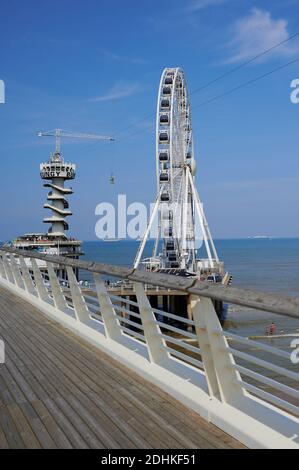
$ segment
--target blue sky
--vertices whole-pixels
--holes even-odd
[[[100,201],[114,201],[117,193],[127,194],[128,202],[139,201],[148,203],[155,198],[155,148],[154,117],[159,79],[164,66],[181,66],[186,72],[190,92],[299,31],[299,1],[204,0],[164,1],[54,0],[50,2],[3,0],[1,4],[0,55],[0,78],[6,83],[6,104],[0,104],[1,205],[0,210],[1,222],[0,239],[10,239],[24,232],[46,230],[41,221],[47,211],[42,207],[47,195],[39,176],[39,163],[46,160],[55,143],[50,138],[38,139],[36,131],[60,128],[74,131],[116,135],[116,142],[63,141],[64,158],[77,164],[77,179],[72,183],[75,193],[69,200],[74,213],[70,220],[71,234],[86,239],[94,239],[95,207]],[[204,101],[299,57],[299,37],[269,54],[199,92],[192,94],[193,124],[198,173],[196,181],[215,238],[245,237],[257,234],[267,234],[275,236],[299,236],[298,206],[299,194],[299,163],[298,140],[299,106],[290,102],[290,82],[299,76],[299,62],[216,101],[200,107]],[[108,179],[111,172],[115,173],[116,185],[110,185]]]

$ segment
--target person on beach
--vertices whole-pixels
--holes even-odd
[[[267,331],[267,334],[270,335],[274,335],[276,332],[276,326],[274,322],[272,322],[269,327]]]

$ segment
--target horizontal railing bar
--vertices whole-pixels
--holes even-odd
[[[88,310],[93,312],[96,313],[100,310],[100,305],[98,304],[89,302],[84,298],[85,299],[85,303],[88,308]],[[65,299],[69,305],[73,306],[73,300],[71,296],[67,294],[66,295],[64,294]],[[71,303],[68,302],[70,301]]]
[[[127,313],[131,316],[141,319],[140,314],[137,313],[119,305],[117,305],[113,303],[113,308],[118,311]],[[87,301],[86,303],[93,312],[95,308],[100,309],[100,307],[97,298],[83,294],[84,295],[84,299],[89,299],[93,301],[93,303]],[[183,322],[185,322],[185,319],[175,316],[177,315],[168,314],[167,312],[166,316],[178,318]],[[121,297],[115,296],[110,296],[111,299],[116,300],[122,299]],[[158,312],[164,316],[165,312],[155,309],[151,309],[154,311]],[[130,304],[135,305],[133,306],[138,306],[138,302],[130,302]],[[193,325],[195,323],[192,321],[186,321],[187,324],[187,322]]]
[[[195,347],[187,343],[182,340],[175,338],[172,337],[163,333],[159,333],[158,336],[164,339],[169,342],[171,342],[180,346],[185,349],[195,353],[200,354],[200,350],[199,347]]]
[[[140,330],[144,331],[144,328],[142,324],[132,321],[125,317],[121,317],[120,315],[116,314],[117,319],[120,321],[135,327],[139,329]]]
[[[162,311],[158,309],[152,308],[153,312],[159,314],[168,318],[170,318],[186,324],[194,326],[195,325],[194,321],[171,313]]]
[[[144,343],[146,343],[145,337],[141,334],[135,331],[130,330],[130,329],[125,327],[125,326],[122,325],[120,326],[121,330],[130,335],[137,338],[142,339],[140,340]]]
[[[260,342],[251,340],[232,333],[226,330],[223,332],[227,339],[231,338],[235,340],[240,343],[253,346],[254,347],[268,352],[284,358],[288,360],[290,359],[290,355],[284,351],[280,349],[276,348],[273,347]]]
[[[166,329],[175,332],[179,334],[182,334],[189,337],[189,338],[196,339],[198,339],[197,338],[196,334],[191,333],[191,332],[180,329],[168,324],[158,321],[156,321],[156,325],[157,324],[164,329]]]
[[[88,308],[88,310],[94,313],[100,313],[100,307],[95,305],[88,302],[85,302],[85,303]]]
[[[236,383],[240,384],[242,387],[259,397],[285,410],[296,416],[299,416],[299,409],[297,406],[290,403],[278,397],[255,386],[248,383],[241,379],[235,379]]]
[[[91,318],[101,323],[101,324],[105,324],[104,323],[103,319],[101,315],[97,313],[91,313],[90,318]]]
[[[174,319],[193,326],[195,325],[194,321],[174,314],[157,309],[152,307],[152,311],[155,313]],[[125,303],[129,303],[130,305],[137,306],[138,308],[138,303],[130,300],[130,301],[123,298],[119,296],[111,295],[110,294],[110,298],[113,299],[121,301]]]
[[[0,251],[52,262],[77,268],[86,270],[95,273],[99,273],[127,279],[145,284],[150,284],[185,292],[200,296],[249,307],[255,309],[276,313],[295,318],[299,318],[299,298],[293,298],[275,294],[262,292],[236,287],[215,284],[204,281],[198,281],[196,277],[189,277],[187,278],[129,268],[86,261],[72,259],[60,256],[39,254],[32,251],[25,252],[14,248],[0,247]]]
[[[194,358],[178,351],[170,347],[166,346],[160,348],[163,350],[165,350],[174,356],[175,356],[185,361],[186,362],[192,363],[194,365],[198,367],[203,368],[203,364],[201,361]]]
[[[194,322],[177,316],[178,315],[168,314],[170,313],[165,314],[165,312],[156,309],[152,309],[153,311],[165,316],[172,318],[178,319],[183,322],[189,324],[194,325]],[[140,314],[139,314],[119,305],[117,305],[113,303],[113,308],[118,311],[127,313],[128,314],[137,318],[141,319]],[[86,302],[89,307],[93,308],[98,304],[97,299],[91,296],[85,295],[84,294],[84,298],[93,300],[95,303]],[[122,298],[121,297],[115,296],[110,296],[110,298],[114,300],[118,300]],[[138,303],[134,302],[129,303],[135,306],[138,306]]]
[[[87,295],[83,292],[82,293],[83,297],[92,303],[100,305],[99,304],[99,302],[97,297],[95,297]],[[82,286],[79,285],[80,289]]]
[[[130,310],[120,306],[113,304],[113,308],[118,311],[127,313],[128,314],[131,316],[141,319],[140,314],[136,313],[138,312],[133,312]]]
[[[262,367],[266,369],[271,370],[294,380],[297,381],[299,380],[299,374],[266,361],[257,357],[240,351],[229,347],[223,349],[230,352],[235,356],[238,357],[247,361],[253,363]]]
[[[279,390],[295,398],[299,399],[299,391],[279,382],[268,377],[260,374],[242,366],[236,364],[232,366],[232,367],[237,370],[241,373],[247,376],[252,378],[257,381],[270,386],[275,389]]]
[[[112,300],[116,300],[130,305],[137,306],[138,306],[138,303],[134,301],[130,300],[120,296],[114,295],[113,295],[109,293],[109,295],[111,299]]]

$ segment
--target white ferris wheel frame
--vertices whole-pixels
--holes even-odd
[[[157,104],[156,127],[156,163],[157,195],[155,203],[143,237],[136,255],[134,263],[134,268],[138,267],[141,261],[146,242],[150,234],[151,228],[158,215],[158,233],[154,244],[153,255],[149,260],[155,262],[159,260],[161,267],[171,267],[172,263],[167,259],[168,254],[166,250],[167,241],[171,240],[176,248],[172,252],[176,254],[176,267],[189,271],[196,271],[195,222],[195,217],[197,213],[201,232],[207,255],[206,266],[212,269],[219,259],[195,184],[194,176],[195,166],[190,103],[184,72],[181,68],[165,68],[161,76]],[[163,253],[157,256],[159,240],[162,240]],[[168,160],[161,162],[159,155],[163,152],[168,155]],[[165,225],[172,229],[171,236],[165,236]],[[169,194],[169,201],[163,203],[161,199],[164,193]],[[168,122],[162,124],[160,116],[168,116]],[[162,100],[169,101],[169,109],[162,106]],[[161,181],[161,173],[168,176],[168,181]],[[163,133],[169,137],[165,142],[160,140]],[[166,83],[168,79],[172,78],[172,84]],[[170,88],[170,94],[165,95],[165,91]],[[168,213],[168,219],[163,218]],[[172,212],[172,219],[169,218]]]

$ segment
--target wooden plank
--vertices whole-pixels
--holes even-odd
[[[76,429],[79,430],[81,435],[86,442],[90,448],[99,449],[104,449],[105,447],[98,437],[94,434],[86,424],[83,417],[76,413],[66,400],[62,397],[57,397],[55,401],[63,412],[64,415],[74,424]]]
[[[70,442],[73,448],[82,449],[88,449],[89,447],[87,443],[83,438],[69,419],[62,413],[60,409],[54,401],[50,398],[46,398],[43,403],[46,407],[53,418],[58,425],[63,431],[65,435]]]
[[[39,361],[41,362],[41,366],[46,372],[48,382],[44,385],[51,387],[51,382],[57,383],[57,389],[62,390],[62,393],[66,396],[70,393],[70,389],[62,389],[63,382],[59,382],[55,377],[50,380],[51,378],[49,375],[49,369],[47,370],[44,357],[42,363],[39,358],[41,352],[36,348],[36,344],[35,342],[36,355],[35,362],[31,363],[34,365],[34,373],[38,376],[40,381],[41,375],[39,369]],[[77,424],[80,419],[79,415],[73,410],[73,414],[71,409],[66,402],[55,389],[55,387],[52,388],[55,390],[56,400],[58,405],[62,406],[68,411],[68,416],[72,415]],[[15,348],[23,355],[21,356],[25,359],[28,355],[28,349],[22,351],[20,344],[18,341],[19,345],[17,347],[15,344]],[[89,433],[89,436],[91,444],[94,444],[93,437],[91,433]],[[82,421],[79,429],[87,431],[85,430],[88,428],[84,428],[84,424]],[[53,368],[56,368],[55,363],[56,362],[52,362]],[[98,446],[100,446],[102,442],[97,441]],[[86,418],[87,410],[83,414]],[[77,404],[75,408],[76,409],[80,406]],[[28,370],[28,377],[30,373]],[[66,378],[63,375],[62,378]],[[16,340],[17,343],[17,337]]]
[[[188,416],[188,422],[193,422],[193,428],[203,428],[216,437],[218,442],[223,438],[224,442],[230,444],[231,446],[244,447],[234,439],[215,426],[210,424],[204,420],[197,414],[185,407],[184,405],[170,397],[167,393],[152,384],[147,383],[147,387],[143,387],[144,380],[132,372],[128,378],[127,369],[123,366],[117,363],[117,375],[115,372],[115,362],[109,356],[102,354],[101,358],[101,362],[99,370],[102,378],[103,376],[103,367],[106,365],[105,373],[110,373],[118,379],[121,377],[125,380],[120,382],[127,387],[131,387],[133,381],[129,380],[130,376],[135,375],[134,379],[137,383],[136,387],[142,387],[142,393],[145,393],[152,398],[153,403],[157,401],[157,394],[167,406],[172,408],[172,412],[176,413],[179,408],[181,417]],[[84,356],[82,353],[80,357],[83,361]],[[85,371],[88,365],[87,362],[85,365]],[[66,347],[65,342],[64,345]],[[93,359],[94,355],[92,355]]]
[[[164,437],[164,441],[168,439],[168,447],[173,447],[173,446],[177,447],[173,441],[169,441],[168,431]],[[67,369],[64,369],[64,378],[68,375],[70,374],[70,369],[74,368],[73,367],[72,363],[69,363]],[[140,420],[140,424],[142,424],[144,430],[144,423],[148,422],[147,416],[143,414]],[[153,429],[156,429],[156,432],[159,432],[159,428],[154,426],[149,422],[148,426],[151,428],[147,431],[153,431]],[[111,403],[111,393],[110,395],[109,393],[107,406],[109,406],[109,400]],[[163,443],[163,440],[161,436],[160,435],[159,444]],[[112,389],[111,388],[111,383],[108,383],[108,390]],[[131,408],[136,414],[136,410],[135,407],[131,407]],[[34,343],[35,349],[37,346],[37,341],[35,341]],[[57,354],[57,345],[55,345],[55,351]],[[100,376],[99,379],[103,384],[103,376],[100,380]],[[75,371],[78,371],[77,364],[76,365]],[[101,395],[102,397],[103,391],[104,390],[100,390]],[[50,347],[49,342],[48,340],[47,345],[49,347]],[[59,362],[59,366],[61,367],[61,362]],[[132,431],[131,429],[131,434],[128,435],[132,435]],[[58,361],[55,362],[58,364]],[[164,442],[165,445],[167,443],[165,442]],[[85,381],[86,383],[86,379],[85,377]],[[144,443],[143,446],[144,448]]]
[[[3,429],[0,423],[0,449],[9,449],[9,445],[7,440]]]
[[[2,407],[14,402],[15,401],[8,388],[3,378],[4,372],[6,368],[5,364],[1,366],[0,383],[0,399],[1,407]]]
[[[56,448],[55,442],[50,435],[47,430],[30,403],[29,402],[25,402],[20,404],[22,410],[27,419],[30,423],[31,427],[35,434],[37,436],[42,448],[49,449]]]
[[[238,443],[220,430],[205,421],[161,390],[134,373],[54,321],[50,320],[29,304],[0,288],[0,334],[5,335],[8,343],[8,362],[4,377],[0,378],[0,403],[6,410],[0,421],[0,445],[2,432],[3,446],[15,447],[19,446],[28,447],[34,435],[41,447],[79,448],[93,447],[98,448],[181,448],[238,447]],[[12,428],[17,423],[13,431],[17,434],[16,441],[12,436]],[[8,405],[11,412],[7,414]]]
[[[129,391],[141,400],[145,396],[150,404],[151,408],[159,412],[160,416],[171,421],[173,425],[187,436],[192,436],[192,438],[198,447],[202,447],[206,445],[205,442],[208,442],[210,446],[217,448],[227,448],[230,443],[236,442],[230,436],[226,435],[217,428],[206,423],[200,418],[197,420],[193,413],[186,414],[186,408],[181,409],[179,406],[179,402],[173,403],[168,401],[165,397],[154,395],[145,387],[137,385]]]
[[[6,440],[8,444],[10,449],[22,449],[26,447],[23,440],[18,432],[17,428],[13,420],[6,407],[1,407],[0,412],[0,425],[5,435]]]
[[[99,413],[100,409],[94,405],[92,401],[87,396],[80,393],[76,392],[77,397],[70,395],[67,400],[75,407],[80,411],[81,409],[81,415],[84,415],[86,421],[95,434],[100,436],[102,442],[105,448],[115,449],[122,448],[123,442],[119,442],[122,440],[117,438],[117,434],[120,434],[119,429],[114,426],[112,422],[108,419],[103,414]]]
[[[10,414],[22,439],[24,442],[26,448],[36,449],[37,448],[41,448],[41,446],[33,431],[31,427],[20,408],[18,404],[14,404],[7,407]]]
[[[155,440],[154,436],[149,435],[145,424],[146,420],[146,416],[142,425],[140,421],[136,420],[133,414],[128,413],[124,407],[120,406],[118,402],[114,399],[111,389],[109,397],[102,388],[101,394],[89,393],[88,398],[93,402],[95,407],[100,410],[105,414],[106,418],[117,430],[115,436],[121,447],[122,448],[135,448],[148,449],[155,447]]]
[[[151,432],[154,429],[159,430],[159,426],[152,425],[152,427]],[[131,412],[136,412],[136,408],[135,406],[131,406]],[[181,439],[184,440],[184,436],[181,436]],[[79,367],[77,367],[78,365],[76,361],[76,363],[76,369]],[[103,390],[101,393],[101,396],[103,396]],[[102,382],[103,380],[103,375],[101,378]],[[142,419],[142,423],[144,423],[144,419]],[[160,439],[160,446],[161,444],[161,437]],[[206,442],[204,443],[208,445],[208,443]],[[125,400],[125,404],[127,401],[128,400]],[[170,431],[169,430],[167,427],[167,431]],[[110,394],[109,397],[110,401],[111,400],[110,398]],[[173,445],[173,440],[172,442],[172,447]],[[168,436],[168,432],[167,433],[166,435]],[[36,343],[35,341],[35,345],[36,347]],[[57,351],[57,347],[56,345],[56,349]],[[72,366],[70,363],[70,367]],[[146,419],[146,416],[145,417]],[[143,425],[144,427],[144,424]],[[169,424],[168,425],[169,427]],[[163,443],[163,440],[162,441]]]
[[[161,443],[161,440],[160,441]]]
[[[118,434],[122,436],[121,437],[120,442],[122,442],[122,445],[126,445],[128,447],[132,447],[132,442],[128,439],[127,439],[122,432],[121,434],[119,428],[118,430]],[[64,369],[63,371],[64,373],[63,378],[66,379],[66,376],[70,374],[68,369]],[[134,428],[130,428],[128,434],[130,436],[134,435]],[[74,368],[73,364],[69,363],[68,365],[67,363],[68,368],[70,369]],[[115,431],[117,431],[117,427],[111,431],[111,435],[115,435]],[[43,350],[44,353],[43,356],[45,361],[46,349]],[[37,341],[34,342],[35,350],[37,346]],[[137,444],[141,445],[141,440],[139,439],[137,443]],[[103,421],[103,416],[102,414],[100,422],[102,423]],[[74,389],[72,384],[70,384],[70,389]],[[88,407],[92,407],[91,401],[88,405]],[[97,390],[98,393],[102,393],[101,389]],[[78,402],[75,406],[75,409],[79,408],[78,407]],[[81,399],[82,401],[84,395],[82,393],[81,395]],[[86,418],[87,411],[83,412]],[[106,424],[109,424],[109,420],[106,420]],[[54,361],[53,363],[50,363],[50,366],[54,365]],[[116,445],[115,446],[115,441],[114,443],[114,447],[120,447]],[[145,447],[144,442],[142,443],[143,447]],[[34,370],[37,371],[37,369],[35,366]],[[49,340],[47,344],[49,348]],[[23,351],[22,357],[24,357],[24,353]],[[69,394],[67,397],[68,401],[69,399]],[[52,381],[52,382],[55,381],[55,377]],[[57,347],[57,345],[55,345],[55,350]],[[57,374],[57,369],[55,366],[56,372]],[[49,374],[49,369],[47,374],[48,376]],[[56,363],[57,365],[57,361],[55,361],[55,365]],[[98,427],[98,431],[99,433],[99,429]],[[128,431],[127,429],[124,431]],[[57,382],[57,377],[56,380]],[[110,426],[111,428],[111,423]]]
[[[16,364],[12,362],[11,357],[15,356],[11,350],[6,352],[6,372],[3,377],[14,399],[17,403],[21,403],[27,400],[32,400],[36,399],[36,395],[33,390],[23,376]],[[6,337],[7,340],[7,334]]]
[[[48,441],[49,442],[46,442],[44,446],[47,447],[53,447],[53,443]],[[34,417],[32,416],[30,417],[34,419]],[[27,411],[29,411],[28,408]]]
[[[57,448],[64,449],[68,449],[72,448],[71,443],[64,433],[57,424],[42,401],[38,400],[34,400],[31,404],[38,415],[40,419],[43,423],[49,434],[55,443]]]
[[[60,384],[59,392],[53,384],[45,370],[41,368],[36,367],[37,354],[43,354],[34,346],[32,346],[34,352],[27,348],[25,343],[20,340],[19,336],[14,334],[15,333],[10,333],[9,338],[15,338],[15,342],[14,344],[12,353],[15,354],[16,362],[21,356],[23,360],[28,360],[28,366],[24,373],[26,376],[26,381],[33,386],[35,386],[36,393],[34,397],[26,397],[30,401],[35,400],[38,398],[42,398],[49,395],[54,396],[60,393],[66,394],[67,390],[64,388],[63,384]],[[19,380],[24,381],[20,374],[15,374],[15,380]],[[25,335],[22,336],[25,338]]]

